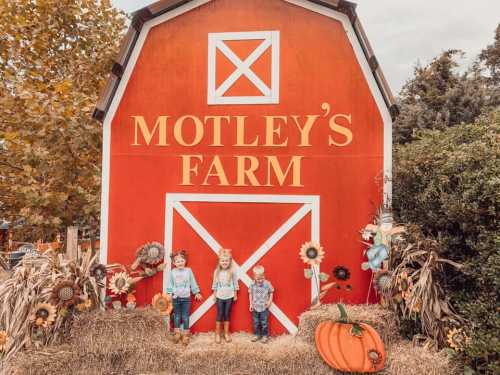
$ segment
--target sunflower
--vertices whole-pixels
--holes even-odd
[[[458,352],[463,351],[465,347],[470,341],[470,339],[465,333],[462,329],[453,328],[453,329],[449,331],[447,335],[447,339],[449,346]]]
[[[374,285],[377,290],[381,293],[386,293],[390,291],[391,290],[392,280],[392,273],[386,270],[376,272],[374,280],[375,281]]]
[[[172,302],[172,300],[170,296],[162,293],[158,293],[153,297],[152,302],[152,304],[153,308],[154,308],[160,312],[160,315],[169,315],[172,311],[173,307]]]
[[[72,281],[67,280],[58,283],[54,288],[52,292],[51,298],[52,302],[56,305],[62,304],[64,306],[69,306],[73,305],[79,301],[80,291],[81,293],[80,287]]]
[[[90,269],[90,275],[96,279],[98,281],[99,281],[103,280],[106,276],[106,266],[102,264],[96,263],[92,265]]]
[[[6,331],[0,331],[0,352],[6,351],[5,350],[9,341],[9,337]]]
[[[35,323],[36,327],[47,327],[55,322],[56,316],[56,307],[49,303],[38,303],[35,307],[30,317],[30,321]]]
[[[344,281],[348,280],[350,277],[350,272],[347,267],[342,266],[338,266],[334,268],[333,273],[334,277],[339,280]]]
[[[115,273],[112,277],[110,281],[110,288],[112,292],[116,295],[125,294],[123,293],[128,293],[129,289],[130,289],[132,280],[129,275],[125,272],[118,272],[120,273]]]
[[[165,249],[160,243],[156,242],[152,242],[146,244],[140,248],[138,250],[136,254],[136,258],[139,263],[143,263],[152,266],[156,265],[161,262],[164,258],[165,254]]]
[[[304,263],[308,264],[311,266],[319,265],[322,261],[324,257],[324,252],[322,247],[318,243],[312,242],[307,242],[302,245],[299,254]]]

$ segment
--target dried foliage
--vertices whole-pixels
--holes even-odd
[[[445,345],[448,331],[453,327],[460,325],[464,320],[454,312],[452,307],[441,284],[445,264],[457,268],[461,268],[460,264],[440,257],[439,243],[435,240],[424,237],[418,227],[409,225],[405,235],[400,235],[399,239],[393,241],[389,263],[392,284],[384,290],[379,290],[384,302],[403,319],[415,320],[420,326],[420,331],[434,340],[440,346]]]
[[[250,334],[240,333],[232,334],[233,342],[227,345],[214,344],[213,333],[196,334],[187,348],[172,343],[158,313],[150,309],[107,311],[97,311],[75,317],[67,344],[21,353],[10,362],[7,371],[11,375],[29,374],[44,375],[69,372],[75,375],[103,373],[108,374],[135,374],[176,375],[253,374],[264,373],[269,375],[288,374],[306,375],[311,374],[324,375],[341,374],[325,364],[317,352],[314,343],[304,340],[302,336],[283,335],[272,339],[268,344],[252,343]],[[398,341],[398,333],[394,331],[389,339],[387,367],[381,374],[404,375],[417,374],[440,375],[452,375],[459,373],[444,353],[413,346],[410,342]],[[378,320],[387,319],[391,313],[376,306],[347,306],[350,315],[360,317],[374,317]],[[303,330],[302,323],[307,321],[314,322],[332,318],[331,312],[339,310],[334,306],[325,305],[316,310],[307,312],[307,318],[301,317],[299,330]]]
[[[36,256],[25,256],[9,278],[0,284],[0,330],[5,330],[9,337],[6,347],[0,354],[0,358],[7,359],[20,350],[34,346],[38,347],[56,342],[65,331],[70,320],[78,311],[66,301],[58,301],[56,305],[52,305],[54,290],[63,283],[70,281],[71,285],[76,285],[81,293],[77,296],[71,296],[73,302],[91,300],[93,306],[99,306],[100,301],[99,294],[103,285],[90,276],[90,268],[96,258],[91,258],[91,253],[87,252],[81,260],[77,262],[64,260],[61,255],[49,252],[44,255]]]

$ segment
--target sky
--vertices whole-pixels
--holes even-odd
[[[417,63],[425,65],[446,49],[462,49],[466,54],[461,60],[462,69],[466,68],[482,49],[493,42],[494,31],[500,22],[500,0],[492,0],[357,0],[357,13],[365,29],[376,56],[388,80],[393,92],[397,94],[406,81],[410,78]],[[128,13],[155,2],[154,0],[112,0],[112,4]]]

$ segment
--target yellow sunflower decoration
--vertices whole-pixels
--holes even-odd
[[[128,293],[132,283],[132,280],[129,275],[125,272],[118,272],[113,275],[110,281],[110,290],[116,295],[118,295]]]
[[[53,324],[56,318],[56,308],[54,305],[47,303],[38,303],[35,307],[30,317],[30,321],[34,323],[38,327],[47,327],[52,324]]]
[[[6,331],[0,331],[0,352],[6,351],[4,350],[6,349],[9,339],[9,337]]]
[[[59,282],[53,289],[51,296],[51,300],[54,305],[62,305],[66,307],[73,305],[79,301],[81,291],[79,286],[71,280],[67,280]]]
[[[458,352],[463,351],[465,347],[470,341],[470,339],[461,328],[457,329],[458,328],[453,328],[448,332],[447,339],[449,346]]]
[[[160,315],[164,316],[168,315],[172,312],[173,308],[172,300],[170,296],[162,293],[158,293],[153,297],[152,304],[153,308],[159,311]]]
[[[303,244],[300,250],[299,254],[303,262],[311,266],[315,266],[320,264],[324,257],[325,253],[322,246],[320,244],[310,241],[312,242],[307,242]]]

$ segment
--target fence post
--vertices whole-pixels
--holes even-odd
[[[71,260],[76,260],[78,257],[78,227],[76,226],[71,226],[67,228],[66,246],[67,244],[66,251],[66,257]]]

